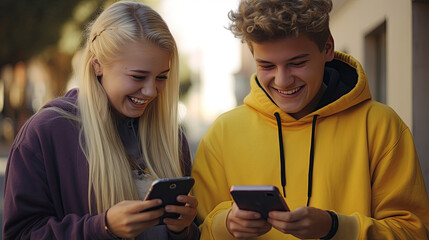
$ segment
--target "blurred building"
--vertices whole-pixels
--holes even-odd
[[[336,45],[336,49],[350,54],[360,61],[367,73],[373,98],[390,106],[396,111],[412,131],[425,179],[427,189],[429,190],[429,113],[427,109],[429,102],[429,63],[428,59],[429,53],[429,0],[333,0],[334,8],[331,15],[331,29]]]

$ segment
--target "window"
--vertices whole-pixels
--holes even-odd
[[[373,99],[386,104],[386,92],[387,88],[386,83],[386,20],[382,24],[375,28],[375,29],[365,36],[365,68],[368,78],[370,88]]]

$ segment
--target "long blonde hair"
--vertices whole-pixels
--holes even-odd
[[[89,165],[89,200],[91,212],[91,193],[95,197],[98,214],[122,200],[138,199],[138,197],[126,153],[111,114],[112,114],[106,93],[97,78],[91,63],[92,59],[96,57],[102,65],[112,63],[116,56],[126,44],[133,42],[152,43],[170,53],[170,70],[166,87],[147,107],[139,121],[139,136],[143,158],[153,178],[174,177],[181,176],[179,153],[180,149],[177,114],[179,90],[178,69],[178,57],[176,43],[166,24],[158,13],[145,4],[127,1],[115,2],[100,15],[88,28],[89,33],[81,62],[80,85],[78,101],[81,117],[81,145]]]

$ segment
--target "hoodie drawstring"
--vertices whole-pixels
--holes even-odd
[[[318,115],[314,115],[313,117],[312,128],[311,140],[310,151],[309,167],[308,178],[308,186],[307,203],[307,207],[309,206],[310,200],[312,193],[312,183],[313,175],[314,157],[314,138],[315,132],[316,122]]]
[[[314,164],[314,140],[316,123],[318,115],[313,115],[312,128],[311,138],[310,153],[309,163],[308,178],[308,185],[307,202],[306,206],[309,206],[310,200],[312,193],[313,168]],[[280,151],[280,155],[281,175],[281,182],[283,190],[283,196],[286,197],[285,190],[286,183],[285,168],[285,162],[284,151],[283,142],[282,131],[280,115],[279,113],[275,112],[274,115],[276,118],[278,130],[279,147]]]
[[[280,155],[281,173],[281,182],[283,190],[283,196],[286,197],[285,190],[286,183],[285,168],[285,163],[284,152],[283,141],[282,132],[281,121],[279,113],[275,112],[274,114],[276,118],[277,122],[278,132],[279,145],[280,151]]]

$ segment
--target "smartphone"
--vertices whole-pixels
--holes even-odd
[[[195,181],[192,177],[188,176],[187,177],[171,178],[164,178],[155,180],[152,184],[144,200],[158,199],[162,199],[162,205],[152,208],[145,210],[146,211],[154,210],[156,209],[163,208],[167,205],[180,205],[182,206],[186,204],[180,203],[176,200],[178,195],[188,195],[188,194],[193,186]],[[160,220],[160,224],[162,224],[164,218],[178,218],[180,214],[176,213],[169,213],[165,212],[163,216],[162,216]]]
[[[268,185],[234,185],[230,187],[230,192],[233,198],[239,209],[244,210],[248,210],[258,212],[262,215],[262,218],[267,219],[269,211],[289,211],[289,208],[286,203],[284,199],[276,186]]]

